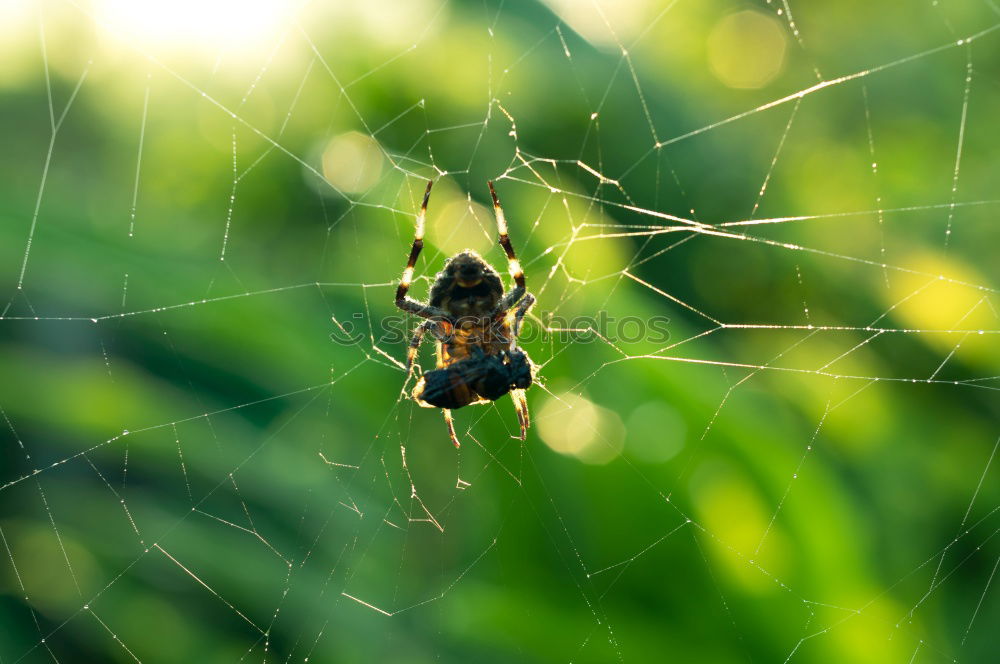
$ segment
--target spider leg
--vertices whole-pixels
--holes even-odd
[[[514,304],[518,304],[511,329],[510,350],[514,351],[521,324],[526,314],[535,301],[535,297],[527,292],[524,274],[509,237],[507,223],[503,209],[492,182],[487,182],[493,201],[499,236],[498,241],[507,256],[509,267],[515,286],[502,300],[496,314],[506,314]],[[524,389],[512,389],[510,392],[518,419],[520,430],[519,439],[524,440],[530,423],[530,417]]]
[[[526,437],[527,430],[530,426],[530,418],[527,401],[524,390],[517,389],[510,392],[517,416],[520,429],[520,435],[515,438],[524,441]]]
[[[425,318],[443,318],[447,315],[443,310],[420,303],[407,296],[408,291],[413,277],[414,269],[417,259],[423,247],[423,240],[426,212],[433,181],[428,181],[420,210],[416,217],[414,239],[406,266],[396,292],[395,299],[396,306],[403,310]]]
[[[526,289],[516,286],[503,297],[493,313],[494,316],[503,315],[508,311],[526,295],[527,293]]]
[[[456,434],[454,424],[453,418],[449,409],[441,409],[448,429],[450,440],[457,449],[461,446]]]
[[[432,335],[437,336],[437,321],[433,320],[427,320],[416,328],[408,346],[406,362],[406,378],[404,381],[404,391],[407,383],[413,372],[413,366],[417,356],[419,348],[424,338],[425,334],[429,331]]]
[[[498,241],[507,256],[510,272],[515,284],[514,288],[504,296],[497,308],[495,314],[504,314],[527,294],[524,273],[517,258],[508,234],[508,227],[503,209],[492,182],[487,182],[494,205],[494,209],[498,230]],[[533,295],[530,302],[534,302]],[[531,307],[530,303],[525,307]]]
[[[511,350],[516,345],[516,341],[519,335],[521,325],[525,316],[530,308],[535,302],[535,296],[530,293],[526,293],[515,311],[514,320],[511,329]]]
[[[523,294],[526,287],[524,274],[509,238],[507,224],[502,206],[494,188],[493,183],[490,181],[488,185],[494,204],[494,210],[499,233],[498,242],[504,250],[507,256],[511,275],[514,280],[517,289]]]

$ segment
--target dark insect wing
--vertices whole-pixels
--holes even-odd
[[[524,351],[516,350],[496,355],[487,355],[476,346],[472,356],[443,368],[434,370],[426,373],[419,391],[419,399],[434,406],[445,408],[458,408],[479,400],[495,401],[512,390],[528,388],[532,382],[531,365]]]
[[[484,368],[481,362],[475,359],[467,359],[453,364],[445,368],[436,369],[425,373],[420,384],[415,394],[419,400],[436,407],[450,409],[459,408],[478,400],[478,395],[472,391],[471,387],[481,378]]]
[[[526,353],[519,349],[515,349],[509,352],[509,361],[507,365],[508,381],[513,389],[526,389],[533,383],[532,375],[531,364]]]

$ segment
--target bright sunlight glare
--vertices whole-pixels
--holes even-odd
[[[203,47],[215,50],[227,50],[259,46],[270,37],[278,33],[287,18],[293,15],[297,3],[275,0],[99,0],[98,9],[102,20],[115,32],[136,40],[177,47]]]

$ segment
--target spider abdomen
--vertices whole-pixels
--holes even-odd
[[[480,322],[461,324],[455,327],[447,338],[441,344],[439,355],[439,366],[446,366],[480,353],[487,356],[499,355],[510,347],[510,329],[504,320],[498,323],[490,321],[484,323]]]

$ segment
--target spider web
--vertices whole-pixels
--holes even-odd
[[[645,661],[666,655],[680,661],[989,661],[1000,604],[993,583],[1000,557],[996,472],[998,351],[993,121],[1000,11],[991,1],[800,8],[794,3],[553,3],[541,6],[415,4],[407,10],[300,3],[249,53],[218,48],[184,54],[131,33],[96,3],[40,3],[16,15],[4,117],[3,351],[0,661],[485,661]],[[522,444],[509,400],[455,412],[462,449],[452,450],[438,412],[418,408],[402,394],[405,342],[384,330],[426,179],[436,181],[413,295],[421,298],[446,256],[472,245],[503,270],[484,181],[495,179],[536,304],[524,345],[539,369],[529,397],[535,424]],[[723,21],[742,10],[773,29],[786,62],[759,90],[724,86],[726,61],[707,67]],[[624,335],[624,320],[640,325],[668,317],[669,341]],[[358,344],[330,341],[359,331]]]

